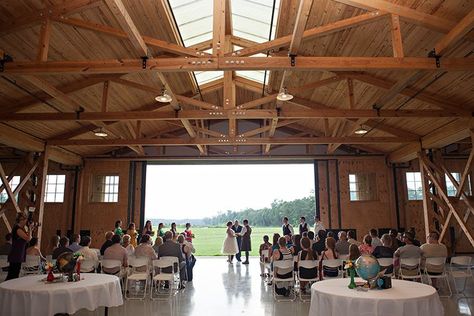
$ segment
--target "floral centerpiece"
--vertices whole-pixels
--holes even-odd
[[[79,252],[73,253],[67,252],[58,256],[57,263],[58,270],[64,274],[68,276],[68,281],[71,282],[80,280],[80,262],[84,259],[83,255]],[[79,272],[75,274],[78,270]]]
[[[350,283],[348,286],[348,288],[352,289],[356,288],[355,277],[355,263],[351,260],[346,261],[344,268],[349,273],[350,279]]]
[[[54,282],[54,276],[53,272],[54,266],[52,263],[53,262],[47,262],[45,265],[45,269],[47,272],[48,273],[46,281],[49,282]]]

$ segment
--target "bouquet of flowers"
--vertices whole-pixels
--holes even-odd
[[[45,264],[45,268],[48,273],[46,280],[48,282],[53,282],[54,280],[54,276],[53,272],[54,266],[52,263],[53,262],[48,262]]]
[[[351,260],[347,260],[349,261],[346,261],[344,268],[349,274],[351,279],[348,288],[352,289],[356,288],[355,279],[354,281],[355,275],[355,263]]]

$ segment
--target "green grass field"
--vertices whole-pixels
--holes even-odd
[[[192,227],[192,231],[196,237],[193,240],[193,244],[196,250],[196,256],[221,256],[221,250],[223,242],[226,236],[226,227]],[[281,227],[252,227],[252,232],[251,236],[252,244],[251,242],[252,247],[251,256],[258,256],[259,245],[263,242],[263,236],[268,235],[271,243],[273,234],[277,232],[281,234]],[[178,227],[178,232],[184,231],[184,227]],[[154,227],[155,231],[156,227]]]

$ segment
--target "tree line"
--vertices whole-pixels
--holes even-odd
[[[255,209],[250,208],[239,211],[228,210],[213,217],[207,217],[203,219],[204,224],[211,226],[220,226],[225,225],[228,221],[248,219],[251,226],[269,227],[282,225],[282,217],[288,217],[290,223],[295,226],[299,223],[299,219],[302,215],[306,217],[307,222],[312,223],[315,212],[315,196],[313,191],[310,196],[290,201],[276,200],[273,201],[270,208]]]

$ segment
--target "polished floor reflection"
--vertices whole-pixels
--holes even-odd
[[[283,316],[308,315],[309,303],[296,302],[274,302],[272,295],[271,288],[264,283],[259,275],[260,269],[257,258],[252,258],[249,265],[236,264],[230,265],[225,262],[225,258],[213,257],[198,257],[194,272],[194,279],[192,283],[188,284],[185,290],[175,296],[175,299],[168,302],[147,300],[141,301],[125,301],[123,306],[109,309],[109,316],[120,316],[131,315],[135,316],[168,315],[198,316],[213,315],[233,316],[238,315],[279,315]],[[469,299],[454,295],[451,299],[445,298],[440,299],[445,307],[445,315],[474,315],[474,283],[468,284],[465,294],[473,298]],[[94,312],[83,310],[75,314],[80,316],[103,315],[104,311],[102,308]]]

